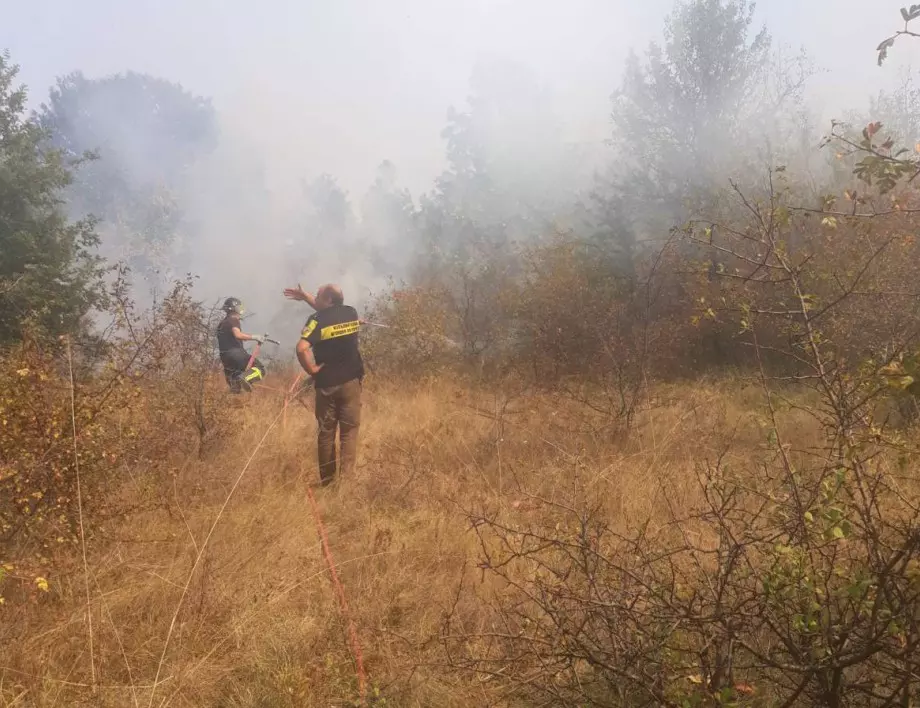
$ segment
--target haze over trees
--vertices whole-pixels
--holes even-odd
[[[0,522],[0,613],[15,609],[0,625],[0,700],[60,704],[522,706],[910,706],[920,704],[920,438],[920,359],[917,90],[912,77],[852,108],[852,119],[817,133],[807,108],[808,58],[778,46],[746,0],[679,0],[665,23],[662,40],[632,54],[611,94],[608,143],[585,146],[568,136],[553,94],[529,68],[508,61],[484,62],[473,70],[466,103],[446,112],[444,169],[424,193],[411,195],[392,161],[381,162],[366,190],[347,191],[336,175],[296,164],[290,184],[271,184],[260,157],[235,141],[218,109],[175,83],[132,72],[99,79],[63,76],[37,114],[28,115],[11,56],[0,57]],[[279,302],[282,283],[338,281],[374,327],[361,332],[368,370],[362,456],[354,477],[317,501],[331,529],[322,558],[302,493],[312,471],[314,427],[282,356],[272,359],[266,386],[233,405],[213,369],[213,300],[244,284],[256,304],[250,332],[266,323],[293,342],[305,313]],[[909,46],[920,5],[903,8],[904,29],[878,45],[879,59]],[[351,610],[330,610],[329,545]],[[366,648],[368,682],[353,648],[356,637]]]
[[[812,138],[807,132],[806,112],[803,103],[803,87],[811,72],[806,56],[792,56],[776,45],[767,29],[754,26],[754,4],[745,0],[725,3],[720,0],[680,3],[666,22],[663,44],[653,43],[642,56],[633,54],[626,65],[622,84],[613,96],[611,140],[617,152],[609,177],[611,196],[617,199],[621,211],[634,215],[641,230],[661,233],[684,220],[690,210],[700,207],[733,176],[755,173],[773,162],[786,160]]]
[[[138,277],[155,278],[160,271],[166,280],[188,269],[187,242],[196,224],[190,222],[184,202],[185,193],[190,190],[196,162],[207,156],[218,140],[216,118],[208,102],[165,80],[132,72],[100,79],[89,79],[77,72],[58,80],[37,120],[51,138],[53,146],[72,159],[92,156],[80,170],[67,194],[72,214],[93,214],[100,222],[107,257],[127,262]]]

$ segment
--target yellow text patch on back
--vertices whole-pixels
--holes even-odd
[[[355,334],[359,331],[360,324],[358,320],[339,324],[327,326],[321,329],[321,340],[325,340]]]

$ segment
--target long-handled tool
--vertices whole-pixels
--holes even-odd
[[[251,368],[254,361],[257,357],[261,349],[261,346],[263,341],[272,343],[276,345],[280,345],[280,342],[271,338],[267,335],[263,335],[262,341],[257,341],[246,367],[247,372]]]
[[[248,361],[247,365],[242,374],[242,386],[247,390],[251,390],[253,383],[264,378],[264,373],[259,367],[254,367],[254,363],[261,349],[262,342],[267,341],[277,345],[279,342],[265,335],[260,340],[256,340],[256,345],[253,349]]]

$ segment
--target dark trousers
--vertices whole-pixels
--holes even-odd
[[[245,384],[247,388],[250,381],[246,381],[250,372],[246,371],[250,356],[243,348],[221,352],[221,360],[224,370],[225,378],[232,393],[239,393]],[[264,366],[258,359],[254,359],[251,370],[253,380],[259,380],[264,376],[265,370]]]
[[[320,477],[323,485],[327,485],[335,479],[337,471],[336,433],[338,429],[341,455],[341,472],[347,475],[353,472],[356,460],[358,431],[360,425],[362,384],[359,378],[337,386],[316,389],[315,411],[318,427],[318,458]]]

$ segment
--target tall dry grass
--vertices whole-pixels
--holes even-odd
[[[189,456],[174,479],[171,504],[107,524],[89,542],[96,685],[91,687],[82,571],[49,577],[50,590],[4,611],[4,641],[0,651],[0,698],[6,706],[355,706],[357,690],[353,663],[305,491],[315,480],[315,425],[309,408],[294,404],[281,427],[277,396],[260,392],[248,399],[227,401],[231,430],[201,456]],[[547,396],[506,396],[441,379],[410,387],[371,379],[366,386],[360,457],[355,476],[315,493],[362,644],[373,704],[393,706],[489,706],[499,700],[487,682],[450,672],[439,637],[447,611],[476,631],[492,621],[474,596],[503,589],[476,569],[483,556],[466,511],[497,509],[535,520],[553,500],[568,497],[574,487],[600,504],[614,529],[667,520],[675,505],[692,505],[700,496],[695,469],[705,460],[727,455],[735,466],[755,469],[767,437],[758,389],[738,381],[657,388],[645,402],[634,433],[627,442],[591,413]],[[783,416],[784,434],[805,444],[818,434],[806,413],[790,409]],[[203,550],[202,544],[251,454],[253,458]],[[122,495],[141,497],[148,491],[126,479]],[[475,594],[458,593],[461,582],[479,584]],[[168,646],[164,645],[173,616],[177,617]]]

